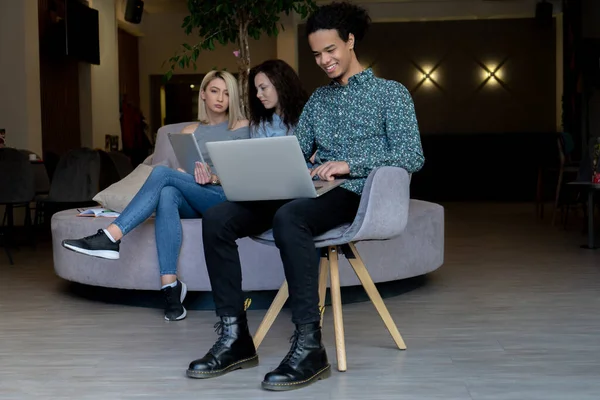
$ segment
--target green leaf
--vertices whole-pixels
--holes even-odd
[[[169,70],[165,75],[166,80],[168,81],[172,78],[173,74],[173,70]]]
[[[285,30],[285,26],[279,22],[282,13],[288,15],[292,12],[296,12],[304,18],[317,7],[316,0],[186,0],[188,12],[182,19],[182,30],[189,35],[193,33],[198,41],[194,44],[182,44],[182,51],[167,59],[172,71],[179,67],[183,68],[191,65],[195,68],[201,51],[214,51],[217,43],[224,45],[240,42],[238,21],[249,18],[247,31],[245,33],[248,37],[257,40],[264,34],[275,37]]]

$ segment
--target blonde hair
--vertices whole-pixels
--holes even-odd
[[[239,92],[236,78],[230,73],[226,71],[219,71],[213,70],[206,74],[201,84],[198,101],[198,120],[203,124],[207,124],[209,123],[207,106],[202,98],[202,93],[214,79],[220,78],[225,82],[229,98],[228,111],[228,129],[231,130],[237,121],[246,119],[241,109]]]

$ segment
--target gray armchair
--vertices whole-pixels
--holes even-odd
[[[119,179],[123,179],[133,171],[133,167],[131,161],[128,156],[121,152],[116,151],[112,151],[108,153],[115,166],[119,176]]]
[[[48,195],[38,196],[36,204],[35,225],[39,224],[41,220],[51,216],[55,211],[71,207],[81,207],[94,205],[93,197],[100,191],[101,157],[98,151],[87,148],[78,148],[69,151],[60,158],[53,175]],[[114,175],[118,174],[115,168]]]
[[[0,236],[4,236],[3,242],[7,256],[11,265],[14,263],[9,248],[9,244],[6,239],[13,239],[14,218],[13,213],[13,207],[21,205],[25,205],[26,209],[26,224],[31,227],[29,204],[33,199],[35,195],[35,188],[34,171],[27,156],[18,150],[11,148],[0,148],[0,204],[5,205],[5,211]],[[4,220],[8,221],[4,227]]]
[[[327,284],[328,268],[331,280],[330,285],[331,300],[333,309],[338,367],[340,371],[346,371],[346,358],[338,263],[338,255],[340,250],[348,261],[378,312],[399,349],[404,350],[406,346],[398,330],[360,256],[355,243],[361,241],[384,241],[400,236],[404,231],[407,225],[410,201],[409,194],[410,176],[404,169],[392,167],[382,167],[373,170],[366,182],[356,218],[351,224],[345,224],[314,238],[316,247],[324,249],[321,260],[319,281],[320,307],[323,308]],[[285,280],[259,327],[254,337],[255,346],[258,348],[287,299],[288,295],[287,283]],[[253,239],[264,244],[275,245],[271,230]],[[444,211],[439,205],[438,213]]]

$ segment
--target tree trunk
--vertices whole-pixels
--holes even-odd
[[[245,116],[249,118],[248,99],[248,78],[250,67],[250,56],[248,32],[248,25],[246,20],[243,20],[239,25],[238,40],[239,50],[240,52],[238,60],[239,77],[238,78],[238,85],[240,96],[241,109]]]

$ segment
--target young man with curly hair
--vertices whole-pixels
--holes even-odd
[[[318,261],[313,238],[341,224],[353,221],[357,212],[366,178],[373,169],[382,166],[402,167],[411,173],[420,169],[424,162],[417,122],[411,97],[406,88],[399,83],[374,77],[372,70],[361,67],[354,49],[364,36],[370,23],[370,18],[364,9],[347,3],[333,3],[321,7],[309,17],[306,27],[308,40],[317,64],[332,80],[331,84],[317,89],[306,104],[295,132],[304,154],[307,159],[316,151],[322,163],[312,170],[311,174],[323,180],[346,179],[344,184],[318,198],[287,201],[224,202],[208,210],[203,219],[203,245],[219,322],[219,339],[204,357],[191,363],[186,375],[193,378],[208,378],[222,375],[236,369],[252,367],[259,363],[244,311],[241,268],[236,239],[259,234],[271,228],[282,259],[288,284],[292,320],[296,327],[291,348],[279,366],[265,376],[261,386],[268,390],[288,390],[302,387],[329,376],[331,368],[321,338],[318,286]]]

